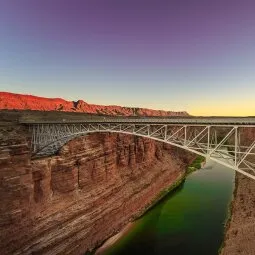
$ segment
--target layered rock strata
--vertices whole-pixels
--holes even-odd
[[[20,126],[12,127],[1,127],[0,148],[0,195],[1,199],[0,208],[0,250],[2,255],[9,254],[83,254],[97,246],[104,240],[115,233],[135,217],[139,215],[155,198],[161,190],[169,186],[176,180],[184,175],[186,167],[194,158],[194,156],[176,148],[147,139],[132,136],[117,134],[94,134],[76,139],[71,141],[63,147],[57,156],[34,160],[30,160],[29,145],[29,139],[25,130]]]

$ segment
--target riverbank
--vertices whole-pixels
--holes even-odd
[[[108,239],[101,247],[96,250],[95,255],[99,255],[104,253],[103,252],[109,248],[115,243],[123,236],[128,232],[131,230],[134,225],[134,222],[131,222],[129,223],[117,234]]]
[[[205,165],[206,161],[205,162],[205,157],[198,155],[187,168],[184,174],[178,179],[169,187],[166,189],[162,190],[159,194],[145,210],[141,212],[139,217],[135,218],[137,219],[143,216],[146,212],[150,210],[169,194],[172,192],[173,192],[184,183],[187,176],[191,173],[200,169]]]
[[[237,173],[236,176],[236,186],[234,194],[234,198],[231,204],[231,215],[229,220],[226,225],[226,230],[225,235],[224,242],[220,251],[220,255],[255,255],[255,185],[254,180],[248,178],[242,175]]]
[[[130,231],[135,225],[136,221],[144,215],[161,201],[165,196],[171,192],[172,192],[177,188],[184,182],[187,175],[187,173],[185,173],[179,177],[169,188],[162,190],[159,194],[144,210],[140,211],[134,219],[132,219],[132,222],[130,222],[116,234],[106,240],[100,247],[95,250],[96,251],[91,253],[97,255],[98,255],[102,254],[115,244],[118,240]]]
[[[134,227],[136,222],[135,221],[142,217],[155,206],[163,199],[168,195],[173,192],[183,184],[187,176],[191,173],[201,168],[205,163],[205,158],[201,156],[197,156],[193,161],[187,168],[184,174],[179,177],[171,186],[166,189],[162,190],[159,194],[144,210],[140,212],[134,220],[134,221],[130,222],[121,230],[115,235],[106,240],[95,252],[94,254],[97,255],[103,254],[105,252],[117,242],[122,237],[132,230],[132,227]]]

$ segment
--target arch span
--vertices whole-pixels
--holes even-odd
[[[255,180],[255,151],[255,140],[249,144],[245,140],[245,129],[255,127],[230,125],[205,125],[189,124],[183,125],[179,124],[152,124],[108,123],[61,123],[51,124],[44,123],[31,125],[32,133],[32,154],[35,156],[45,156],[54,154],[66,143],[74,138],[92,133],[103,132],[119,133],[143,137],[166,143],[189,151],[196,154],[201,155],[223,165],[233,169]]]

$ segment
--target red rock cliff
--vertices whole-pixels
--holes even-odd
[[[23,110],[30,110],[53,111],[78,112],[91,113],[99,114],[131,116],[135,115],[140,116],[140,115],[145,116],[182,116],[189,115],[185,112],[178,112],[170,111],[154,110],[143,108],[136,108],[116,106],[105,106],[99,105],[89,104],[81,100],[76,101],[78,102],[69,101],[59,98],[46,98],[29,95],[16,94],[12,93],[4,92],[0,92],[0,109],[6,109],[10,110],[14,109]]]
[[[1,199],[0,208],[0,250],[2,255],[13,254],[84,254],[86,250],[92,249],[106,238],[111,236],[147,207],[160,191],[170,185],[177,179],[182,176],[188,163],[192,160],[193,156],[173,147],[147,139],[132,136],[116,134],[95,134],[78,138],[65,145],[57,156],[35,160],[30,160],[27,131],[20,126],[3,126],[0,131],[0,195]]]

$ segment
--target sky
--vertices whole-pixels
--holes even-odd
[[[49,97],[59,97],[69,100],[82,99],[89,103],[127,106],[179,111],[185,110],[194,115],[255,115],[255,0],[80,0],[0,0],[0,91],[5,91]]]

